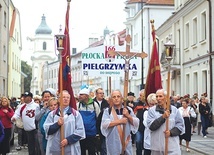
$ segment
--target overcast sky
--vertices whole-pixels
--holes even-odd
[[[103,31],[106,26],[108,27],[110,31],[114,31],[116,33],[123,30],[126,26],[122,23],[125,21],[126,14],[123,10],[125,6],[125,0],[71,0],[70,7],[70,29],[71,47],[75,47],[78,48],[78,51],[83,49],[88,46],[88,39],[91,34],[94,33],[98,34],[99,36],[103,35]],[[41,23],[41,18],[43,14],[46,16],[46,20],[47,24],[52,30],[53,35],[59,33],[59,25],[63,25],[63,32],[64,30],[65,16],[67,5],[67,0],[12,0],[15,6],[19,10],[21,18],[21,24],[23,43],[23,54],[26,58],[27,47],[26,36],[35,36],[35,31]]]

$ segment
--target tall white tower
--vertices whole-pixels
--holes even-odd
[[[34,43],[33,53],[31,57],[32,63],[32,73],[31,88],[31,92],[35,95],[39,95],[44,91],[42,87],[42,82],[43,74],[42,76],[43,70],[43,66],[48,62],[53,62],[57,58],[54,51],[54,42],[52,34],[52,30],[50,29],[46,23],[46,18],[43,14],[42,18],[41,23],[37,29],[36,29],[34,38],[32,38],[32,40]]]

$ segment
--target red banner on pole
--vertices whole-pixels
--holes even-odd
[[[67,7],[65,23],[65,28],[64,32],[65,38],[64,36],[63,44],[64,50],[62,52],[62,69],[63,79],[62,84],[63,82],[63,89],[61,90],[67,90],[71,96],[70,102],[70,106],[75,109],[76,109],[76,103],[73,91],[71,84],[71,76],[70,63],[71,65],[70,58],[70,47],[69,30],[69,19],[70,3],[68,3]],[[60,81],[58,77],[58,88],[60,88]],[[60,75],[58,76],[60,77]]]
[[[147,77],[145,88],[145,100],[149,94],[152,93],[156,93],[157,90],[162,88],[161,76],[160,69],[159,57],[158,52],[156,40],[155,30],[154,25],[154,21],[151,21],[152,27],[152,35],[153,41],[152,52],[149,67]]]

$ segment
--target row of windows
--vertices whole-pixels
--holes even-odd
[[[16,54],[12,53],[12,68],[18,71],[19,73],[21,70],[21,61]]]
[[[48,70],[48,75],[47,72],[44,72],[44,79],[48,79],[46,80],[51,79],[58,78],[58,68],[54,69]],[[72,74],[71,77],[72,75],[72,82],[81,81],[83,78],[80,71],[72,72],[71,70]]]
[[[15,56],[13,52],[12,55],[12,65],[13,69],[18,70],[16,71],[20,71],[21,69],[21,61],[16,55]],[[2,56],[4,62],[7,63],[7,50],[6,45],[3,45],[3,49]],[[8,13],[4,12],[3,23],[3,24],[6,29],[7,25],[7,14]],[[15,38],[17,42],[18,45],[19,42],[19,34],[15,29]],[[2,8],[1,4],[0,3],[0,13]]]
[[[7,25],[7,14],[4,10],[4,15],[3,20],[0,21],[3,21],[3,24],[6,29]],[[0,3],[0,15],[2,10],[2,5]]]
[[[185,31],[184,35],[185,34],[184,41],[185,45],[184,43],[185,48],[189,48],[190,44],[194,45],[198,43],[200,38],[200,41],[203,41],[207,39],[206,32],[207,34],[207,31],[206,26],[207,28],[206,21],[206,12],[202,12],[204,13],[201,13],[200,20],[200,25],[197,23],[199,23],[198,21],[198,17],[196,17],[191,21],[193,22],[187,22],[185,25]],[[192,34],[191,32],[192,29]],[[191,34],[191,38],[190,36]],[[191,41],[193,42],[190,42]]]
[[[0,94],[1,96],[5,96],[6,94],[6,80],[4,79],[3,78],[1,82],[0,80]]]
[[[179,28],[176,33],[176,41],[174,42],[179,49],[180,45],[181,41],[182,41],[184,45],[184,49],[188,49],[191,46],[193,46],[197,44],[206,40],[207,38],[207,26],[206,21],[207,15],[206,17],[206,12],[202,12],[200,16],[200,20],[199,21],[198,17],[193,18],[191,22],[189,21],[185,23],[184,31],[183,36],[183,42],[181,39],[181,29]],[[165,48],[164,44],[170,40],[171,38],[172,40],[172,34],[171,34],[164,39],[166,40],[162,40],[161,43],[161,51],[164,51],[165,49]],[[200,21],[200,26],[199,24]]]
[[[15,39],[17,44],[19,44],[19,39],[20,35],[19,37],[19,32],[17,32],[16,28],[15,30]]]
[[[44,85],[44,89],[51,88],[55,89],[56,91],[58,88],[58,82],[56,83],[52,83],[47,85],[47,84]]]
[[[44,74],[44,77],[45,79],[56,78],[58,77],[58,68],[56,69],[48,70],[48,76],[46,71]]]
[[[7,59],[7,56],[6,47],[7,46],[3,45],[3,49],[2,56],[4,62],[6,63]],[[0,15],[0,17],[0,21],[2,21],[4,22],[2,23],[6,29],[7,25],[7,14],[4,10],[4,13],[3,20],[2,20]],[[1,14],[2,10],[2,6],[0,3],[0,14]],[[1,32],[0,34],[2,34]]]
[[[201,91],[201,93],[203,92],[207,92],[208,90],[208,80],[207,82],[208,75],[208,71],[206,70],[202,70],[202,72],[197,72],[197,71],[192,73],[188,73],[184,75],[185,77],[184,76],[185,83],[184,92],[185,90],[184,94],[192,94],[197,92],[197,93]],[[179,86],[179,88],[178,88],[177,89],[175,84],[174,87],[172,83],[172,94],[174,95],[178,93],[182,90],[178,90],[180,89],[180,84],[177,84],[177,86]],[[181,81],[181,77],[180,76],[176,76],[176,79],[179,81]],[[166,84],[168,80],[166,79],[165,81],[162,81],[162,84],[163,86],[164,84],[163,82],[165,82],[165,83]],[[176,91],[177,93],[175,93]],[[202,75],[199,75],[200,74]]]
[[[198,73],[196,72],[194,72],[191,79],[191,75],[190,74],[186,74],[186,85],[185,89],[186,93],[190,92],[191,90],[191,88],[193,88],[193,92],[198,92],[199,89],[203,91],[201,92],[205,92],[209,91],[207,89],[207,70],[203,70],[205,71],[202,71],[202,78],[200,82],[198,78]],[[192,87],[188,84],[191,84],[191,80],[192,81],[193,81],[192,85],[193,83]],[[199,85],[200,87],[200,88],[198,87]],[[201,84],[202,83],[204,84]]]
[[[14,96],[17,96],[21,93],[19,92],[20,88],[20,84],[14,81],[12,81],[12,90],[11,88],[12,92],[11,91],[12,95],[11,93],[12,96],[10,97]]]

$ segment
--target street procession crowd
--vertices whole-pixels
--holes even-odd
[[[14,132],[18,134],[18,144],[15,150],[28,149],[29,155],[59,155],[63,147],[65,155],[98,155],[133,155],[133,144],[136,148],[136,155],[164,155],[165,145],[168,145],[168,155],[181,155],[181,150],[182,140],[185,140],[186,151],[189,152],[189,144],[191,141],[191,136],[196,132],[200,135],[206,138],[208,133],[208,129],[212,124],[212,110],[206,92],[199,96],[196,92],[192,97],[188,94],[184,96],[176,95],[170,97],[170,106],[167,110],[167,92],[163,89],[156,90],[156,93],[152,93],[145,97],[145,90],[141,90],[137,98],[133,92],[127,93],[127,98],[125,101],[120,90],[116,90],[112,91],[110,96],[106,97],[102,88],[98,88],[93,92],[87,86],[80,90],[78,95],[75,95],[76,103],[76,109],[70,106],[70,102],[71,96],[68,91],[64,90],[59,95],[51,88],[42,92],[41,96],[34,95],[30,92],[26,92],[20,96],[20,103],[16,102],[16,98],[1,97],[0,104],[0,154],[5,155],[10,152],[11,145],[14,145]],[[60,130],[63,125],[64,132],[64,139],[62,139]],[[164,143],[166,138],[168,138],[168,144]],[[62,97],[61,101],[58,97]],[[168,129],[166,127],[168,121]]]

